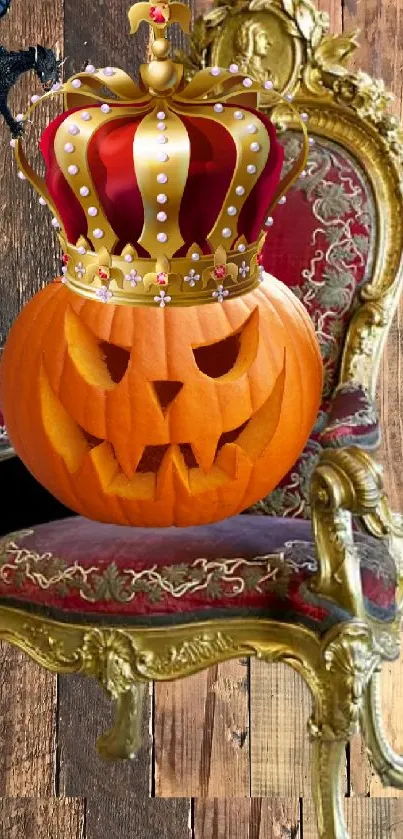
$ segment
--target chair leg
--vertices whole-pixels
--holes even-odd
[[[350,839],[344,816],[344,797],[341,787],[342,769],[346,753],[346,746],[354,733],[359,730],[360,717],[363,707],[367,686],[379,662],[379,655],[375,649],[372,636],[365,624],[355,622],[342,625],[328,633],[323,640],[320,670],[315,672],[315,679],[311,681],[315,701],[313,718],[310,723],[310,732],[314,743],[313,766],[313,792],[316,804],[318,828],[320,839]]]
[[[313,752],[312,779],[319,839],[350,839],[344,816],[344,798],[341,787],[342,770],[346,755],[346,740],[327,740],[322,737],[316,737],[313,744]]]
[[[142,743],[141,731],[142,727],[143,706],[145,690],[145,683],[137,682],[116,698],[116,713],[115,722],[112,728],[98,738],[97,743],[98,752],[104,760],[133,759],[140,748]]]
[[[381,673],[380,668],[373,675],[368,685],[365,698],[365,702],[362,711],[362,730],[366,748],[372,763],[383,784],[403,790],[403,756],[399,755],[394,751],[387,738],[383,723],[381,705],[381,687],[380,683]]]

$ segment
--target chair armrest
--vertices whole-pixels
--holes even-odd
[[[398,525],[391,512],[383,486],[382,469],[368,453],[357,447],[347,447],[338,449],[324,449],[313,473],[311,484],[312,525],[318,560],[318,572],[313,581],[313,588],[322,595],[331,599],[357,617],[365,618],[365,608],[362,590],[359,559],[354,542],[352,516],[358,516],[369,531],[378,538],[389,538],[397,531]]]
[[[340,385],[335,392],[329,411],[326,425],[320,435],[320,441],[324,448],[339,448],[349,446],[358,446],[364,449],[371,450],[377,448],[380,442],[380,426],[376,406],[370,394],[360,382],[350,381]]]

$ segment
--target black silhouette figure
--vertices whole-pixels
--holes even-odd
[[[13,116],[7,104],[8,93],[21,75],[30,70],[35,70],[44,90],[48,90],[59,81],[61,62],[51,49],[39,45],[18,51],[9,51],[4,47],[0,45],[0,111],[10,129],[13,139],[21,136],[24,131],[23,121],[17,121]],[[11,0],[0,0],[0,19],[9,11]]]

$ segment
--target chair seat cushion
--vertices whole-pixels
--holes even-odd
[[[218,617],[263,616],[283,621],[298,622],[322,632],[350,616],[328,600],[317,597],[307,585],[317,566],[309,521],[241,515],[208,526],[158,529],[134,528],[97,523],[78,516],[7,535],[0,542],[0,604],[21,607],[61,620],[148,625],[170,624]],[[384,543],[367,536],[357,535],[363,586],[368,613],[380,621],[391,621],[395,615],[396,572],[394,562]]]

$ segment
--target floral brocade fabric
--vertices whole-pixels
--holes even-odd
[[[349,382],[341,385],[337,388],[330,406],[326,426],[320,435],[320,442],[327,447],[358,445],[369,450],[377,447],[380,442],[380,429],[377,411],[372,399],[364,387],[359,382]]]
[[[321,434],[326,426],[332,397],[337,381],[340,360],[347,328],[351,316],[357,289],[371,278],[376,231],[374,204],[370,186],[358,163],[340,146],[321,138],[311,147],[305,173],[288,194],[286,204],[277,207],[265,244],[265,268],[290,288],[305,306],[314,324],[320,345],[324,364],[324,379],[323,400],[316,424],[303,453],[295,465],[271,494],[253,506],[248,512],[281,516],[310,518],[309,485],[312,472],[322,449]],[[300,147],[300,140],[294,132],[286,132],[283,136],[286,169],[297,155]]]

